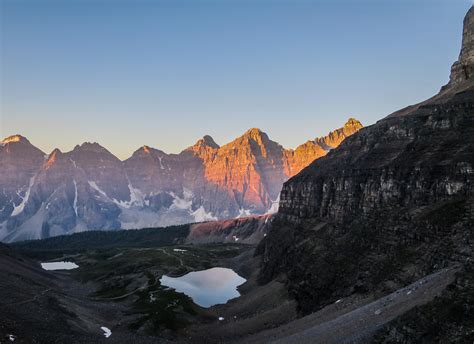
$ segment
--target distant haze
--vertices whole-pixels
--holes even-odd
[[[208,133],[220,144],[228,142],[252,127],[260,127],[273,139],[286,147],[294,147],[305,140],[326,134],[352,116],[368,125],[400,108],[427,98],[439,90],[439,85],[447,82],[451,63],[456,60],[461,43],[462,19],[471,4],[471,0],[405,1],[233,1],[32,1],[2,0],[1,5],[1,103],[0,136],[22,134],[48,154],[56,146],[65,152],[84,141],[98,142],[123,159],[144,144],[172,153],[180,151]]]

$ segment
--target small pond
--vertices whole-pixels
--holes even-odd
[[[187,295],[193,299],[194,303],[202,307],[207,308],[217,304],[224,304],[229,300],[240,296],[237,287],[247,281],[230,269],[217,267],[206,270],[191,272],[180,277],[175,278],[164,275],[160,280],[161,284],[174,289]]]
[[[41,263],[42,268],[45,270],[69,270],[74,269],[79,267],[78,265],[73,262],[64,261],[60,261],[58,262],[49,262]]]

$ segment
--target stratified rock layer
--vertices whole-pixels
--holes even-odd
[[[281,194],[279,213],[272,228],[257,251],[264,258],[260,279],[262,283],[285,273],[289,291],[297,300],[302,313],[312,312],[349,295],[355,294],[380,296],[396,290],[445,267],[454,267],[458,270],[455,280],[438,298],[399,317],[380,330],[373,339],[377,342],[394,343],[471,342],[474,331],[473,315],[474,303],[474,155],[474,86],[470,72],[459,76],[455,70],[450,83],[437,95],[427,101],[401,110],[351,136],[326,156],[315,161],[284,184]],[[472,7],[465,19],[463,44],[460,61],[463,66],[472,66]]]

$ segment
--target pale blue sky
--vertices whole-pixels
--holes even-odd
[[[400,108],[427,98],[437,92],[448,80],[450,66],[457,58],[461,42],[462,20],[472,0],[411,0],[319,1],[301,0],[141,1],[83,0],[45,1],[1,0],[1,137],[21,132],[47,153],[56,147],[66,151],[85,141],[97,141],[121,158],[126,158],[136,149],[145,144],[170,152],[178,152],[208,133],[220,144],[226,143],[251,127],[259,127],[284,146],[290,148],[342,125],[348,117],[354,116],[367,125]]]

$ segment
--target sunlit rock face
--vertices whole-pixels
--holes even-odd
[[[284,171],[284,148],[269,139],[267,135],[258,129],[254,128],[249,130],[242,136],[220,148],[212,159],[204,162],[204,176],[207,182],[205,192],[210,193],[214,187],[217,193],[223,193],[233,204],[231,210],[233,215],[237,215],[239,208],[261,213],[265,211],[277,197],[283,182],[286,178]]]
[[[209,137],[201,140],[180,154],[187,167],[183,169],[183,185],[194,193],[196,201],[208,211],[220,218],[226,218],[238,216],[243,212],[249,214],[261,214],[267,212],[278,198],[283,182],[316,159],[326,154],[331,149],[338,146],[343,140],[361,128],[361,123],[351,118],[343,128],[338,129],[325,137],[316,139],[293,150],[286,149],[269,138],[267,134],[256,128],[252,128],[230,143],[220,147]]]
[[[304,144],[299,146],[293,151],[287,151],[288,161],[288,167],[287,176],[292,176],[298,173],[316,159],[326,155],[330,150],[337,147],[347,138],[363,128],[362,124],[357,120],[353,118],[350,118],[343,127],[336,130],[323,137],[315,139],[314,141],[308,141]]]
[[[107,230],[165,226],[184,223],[208,221],[276,212],[280,192],[283,182],[313,161],[339,145],[342,141],[363,126],[357,121],[351,118],[344,126],[325,137],[309,141],[294,150],[286,149],[269,138],[267,134],[256,128],[251,129],[233,141],[221,147],[209,136],[205,136],[194,145],[177,154],[169,154],[148,146],[141,147],[128,159],[121,161],[98,143],[84,143],[75,147],[72,151],[64,153],[56,149],[47,156],[19,135],[10,137],[1,142],[0,151],[1,170],[0,183],[4,191],[0,198],[0,240],[9,241],[35,239],[87,230]]]

